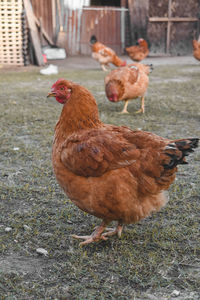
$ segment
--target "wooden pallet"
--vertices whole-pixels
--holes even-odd
[[[23,13],[23,0],[0,0],[0,21],[1,19],[0,26],[0,65],[24,65],[25,61],[28,57],[28,30],[26,25],[26,21],[25,17]]]

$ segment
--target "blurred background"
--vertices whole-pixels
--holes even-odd
[[[119,55],[123,55],[125,52],[124,48],[135,44],[138,38],[144,38],[148,42],[150,49],[150,55],[187,55],[192,53],[192,40],[199,37],[200,0],[107,0],[22,0],[2,0],[0,6],[0,65],[26,65],[31,64],[44,65],[43,49],[48,48],[64,48],[67,56],[82,55],[90,55],[91,53],[89,42],[91,35],[95,34],[99,41],[110,47]]]

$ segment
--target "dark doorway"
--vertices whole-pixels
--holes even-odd
[[[121,0],[91,0],[91,6],[108,6],[121,7]]]

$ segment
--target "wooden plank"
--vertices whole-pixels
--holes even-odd
[[[48,35],[53,41],[53,46],[55,43],[55,32],[53,32],[53,27],[52,23],[53,19],[52,20],[54,12],[55,13],[54,18],[55,23],[54,25],[56,28],[56,11],[53,11],[53,9],[55,9],[55,0],[31,0],[33,11],[37,19],[42,18],[42,26],[45,30]],[[45,40],[46,42],[46,37]],[[54,4],[54,8],[53,7]]]
[[[172,22],[194,22],[198,21],[198,18],[184,17],[171,17],[170,20]],[[169,20],[169,18],[167,17],[150,17],[149,20],[151,22],[168,22]]]
[[[116,7],[107,7],[109,6],[96,7],[86,6],[88,7],[83,7],[82,10],[93,11],[120,11],[125,10],[123,11],[128,11],[128,9],[123,7],[120,8]]]
[[[19,57],[15,56],[6,56],[8,57],[4,56],[1,56],[0,59],[2,61],[19,61],[23,62],[23,57],[21,56],[17,56]]]
[[[52,13],[51,11],[52,15],[51,13],[52,19],[52,26],[53,34],[53,38],[55,41],[56,31],[56,7],[55,0],[51,0],[52,2]]]
[[[121,27],[120,25],[121,29],[121,48],[124,49],[125,47],[125,12],[123,9],[121,12],[121,19],[120,17],[121,21]]]
[[[41,30],[43,35],[47,41],[50,45],[54,46],[54,42],[53,41],[50,37],[42,25],[42,30]],[[36,25],[40,28],[41,26],[40,22],[36,17],[35,15],[34,17]]]
[[[131,36],[131,44],[135,44],[137,42],[138,38],[145,38],[143,39],[147,40],[147,28],[148,24],[149,8],[149,1],[145,0],[128,0],[128,4],[130,15],[130,22],[131,28],[130,32]]]
[[[2,48],[4,52],[7,48],[7,51],[22,51],[22,48],[23,44],[22,43],[18,43],[16,43],[20,45],[18,45],[12,46],[12,44],[4,45]]]
[[[13,65],[19,66],[23,66],[24,65],[20,60],[19,64],[18,62],[11,62],[13,61],[9,62],[5,61],[0,61],[1,64],[4,65],[10,65],[15,66]]]
[[[38,31],[36,26],[33,12],[30,0],[24,0],[24,5],[26,12],[28,22],[28,26],[30,30],[30,33],[31,39],[34,49],[36,59],[36,63],[40,66],[44,64],[44,63],[41,46],[39,38]]]
[[[170,38],[171,20],[170,22],[171,18],[171,0],[168,0],[168,18],[167,29],[167,33],[166,48],[166,52],[169,53],[170,45]]]

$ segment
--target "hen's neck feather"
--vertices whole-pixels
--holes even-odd
[[[59,138],[64,139],[71,134],[83,129],[87,129],[100,127],[102,124],[99,118],[97,105],[95,100],[93,96],[84,88],[78,85],[74,85],[72,88],[72,93],[70,98],[67,102],[63,107],[60,118],[56,126],[55,131],[55,137]]]
[[[121,99],[123,97],[125,90],[125,89],[124,85],[122,81],[117,79],[111,79],[108,84],[108,90],[111,86],[112,88],[116,88],[116,91],[117,89],[119,99]]]

